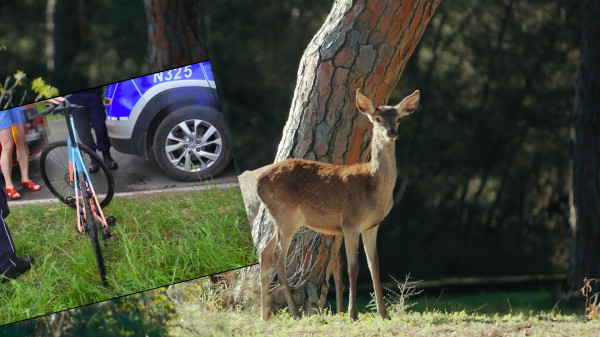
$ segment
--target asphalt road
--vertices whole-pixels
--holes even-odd
[[[147,161],[142,157],[121,153],[111,148],[111,154],[119,166],[117,170],[112,170],[115,182],[115,193],[119,194],[142,193],[156,192],[156,193],[188,189],[203,185],[198,181],[188,182],[183,182],[172,179],[160,169],[153,156]],[[40,161],[38,154],[30,163],[30,178],[42,186],[41,190],[35,192],[24,189],[20,186],[20,175],[19,168],[14,168],[12,176],[22,197],[18,200],[9,200],[14,205],[38,201],[56,199],[45,186],[39,171]],[[54,141],[67,139],[66,125],[62,119],[48,122],[49,130],[48,134],[50,143]],[[237,175],[233,161],[226,169],[213,179],[215,184],[237,184]]]

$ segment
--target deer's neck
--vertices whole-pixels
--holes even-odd
[[[372,141],[371,158],[371,172],[375,178],[374,180],[378,194],[383,197],[389,197],[392,195],[396,180],[397,174],[395,151],[395,142],[384,141],[378,137],[374,137]]]

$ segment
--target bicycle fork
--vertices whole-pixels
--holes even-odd
[[[100,203],[92,185],[89,182],[89,178],[86,171],[77,168],[78,164],[74,166],[71,162],[69,165],[69,176],[70,182],[74,185],[75,195],[75,209],[77,209],[79,213],[77,220],[77,228],[78,232],[82,233],[86,231],[85,224],[88,216],[92,216],[101,224],[103,232],[103,238],[105,239],[111,237],[109,227],[113,227],[116,223],[116,218],[112,216],[105,217],[105,216],[100,206],[99,208]],[[81,195],[81,200],[78,192],[83,191],[85,189],[90,207],[91,215],[86,213],[86,209],[80,205],[80,201],[85,197],[85,194]],[[80,172],[83,176],[84,186],[77,186],[81,183],[76,178],[76,173]],[[73,154],[79,157],[76,163],[82,163],[83,161],[79,152],[70,150],[77,153]]]

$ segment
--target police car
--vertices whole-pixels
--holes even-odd
[[[148,157],[153,153],[161,169],[168,175],[178,180],[195,180],[217,175],[231,162],[232,157],[228,138],[218,98],[210,63],[206,61],[108,85],[105,89],[106,123],[112,146],[120,152]]]

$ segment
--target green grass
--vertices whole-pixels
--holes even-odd
[[[399,312],[394,306],[387,304],[391,320],[383,320],[375,313],[369,310],[362,310],[356,322],[351,321],[346,313],[335,315],[326,310],[321,314],[294,319],[285,311],[278,313],[268,322],[262,322],[257,305],[247,311],[220,311],[194,301],[179,306],[177,316],[170,323],[170,336],[198,335],[223,336],[237,335],[246,336],[266,335],[273,336],[387,336],[391,335],[408,336],[484,336],[597,336],[600,331],[600,319],[587,321],[581,317],[584,308],[569,314],[561,313],[554,305],[551,293],[544,291],[535,292],[499,292],[449,295],[435,300],[435,306],[423,297],[409,300],[421,302],[404,313]],[[507,298],[512,304],[504,308]],[[488,308],[484,313],[483,308]]]
[[[11,208],[11,213],[7,220],[19,255],[34,255],[38,260],[32,270],[18,278],[0,286],[0,324],[8,323],[173,283],[255,263],[256,259],[242,198],[239,189],[212,190],[188,192],[182,195],[149,196],[138,198],[116,198],[105,210],[105,215],[115,215],[118,224],[114,227],[115,240],[110,241],[110,257],[106,264],[108,286],[103,286],[99,278],[91,245],[87,237],[76,232],[75,225],[75,212],[63,204],[31,205]]]
[[[583,313],[582,308],[577,308],[567,304],[555,293],[544,287],[537,290],[509,291],[479,291],[467,293],[457,293],[446,290],[438,294],[430,294],[413,296],[405,300],[405,308],[421,313],[430,311],[453,312],[463,311],[491,315],[522,314],[527,315],[536,312],[571,314]],[[370,300],[369,296],[359,296],[357,300],[359,311],[369,311]],[[330,308],[335,308],[335,299],[329,299],[328,304]],[[388,294],[388,306],[390,296],[389,291],[384,291]]]
[[[498,314],[503,315],[514,314],[521,314],[528,315],[537,312],[552,312],[564,314],[573,314],[582,313],[582,311],[565,304],[551,292],[543,288],[538,291],[490,292],[479,291],[474,293],[460,294],[444,294],[433,296],[421,296],[417,298],[407,300],[407,305],[412,305],[410,309],[419,312],[425,312],[434,310],[452,312],[458,312],[463,311],[491,315]]]

